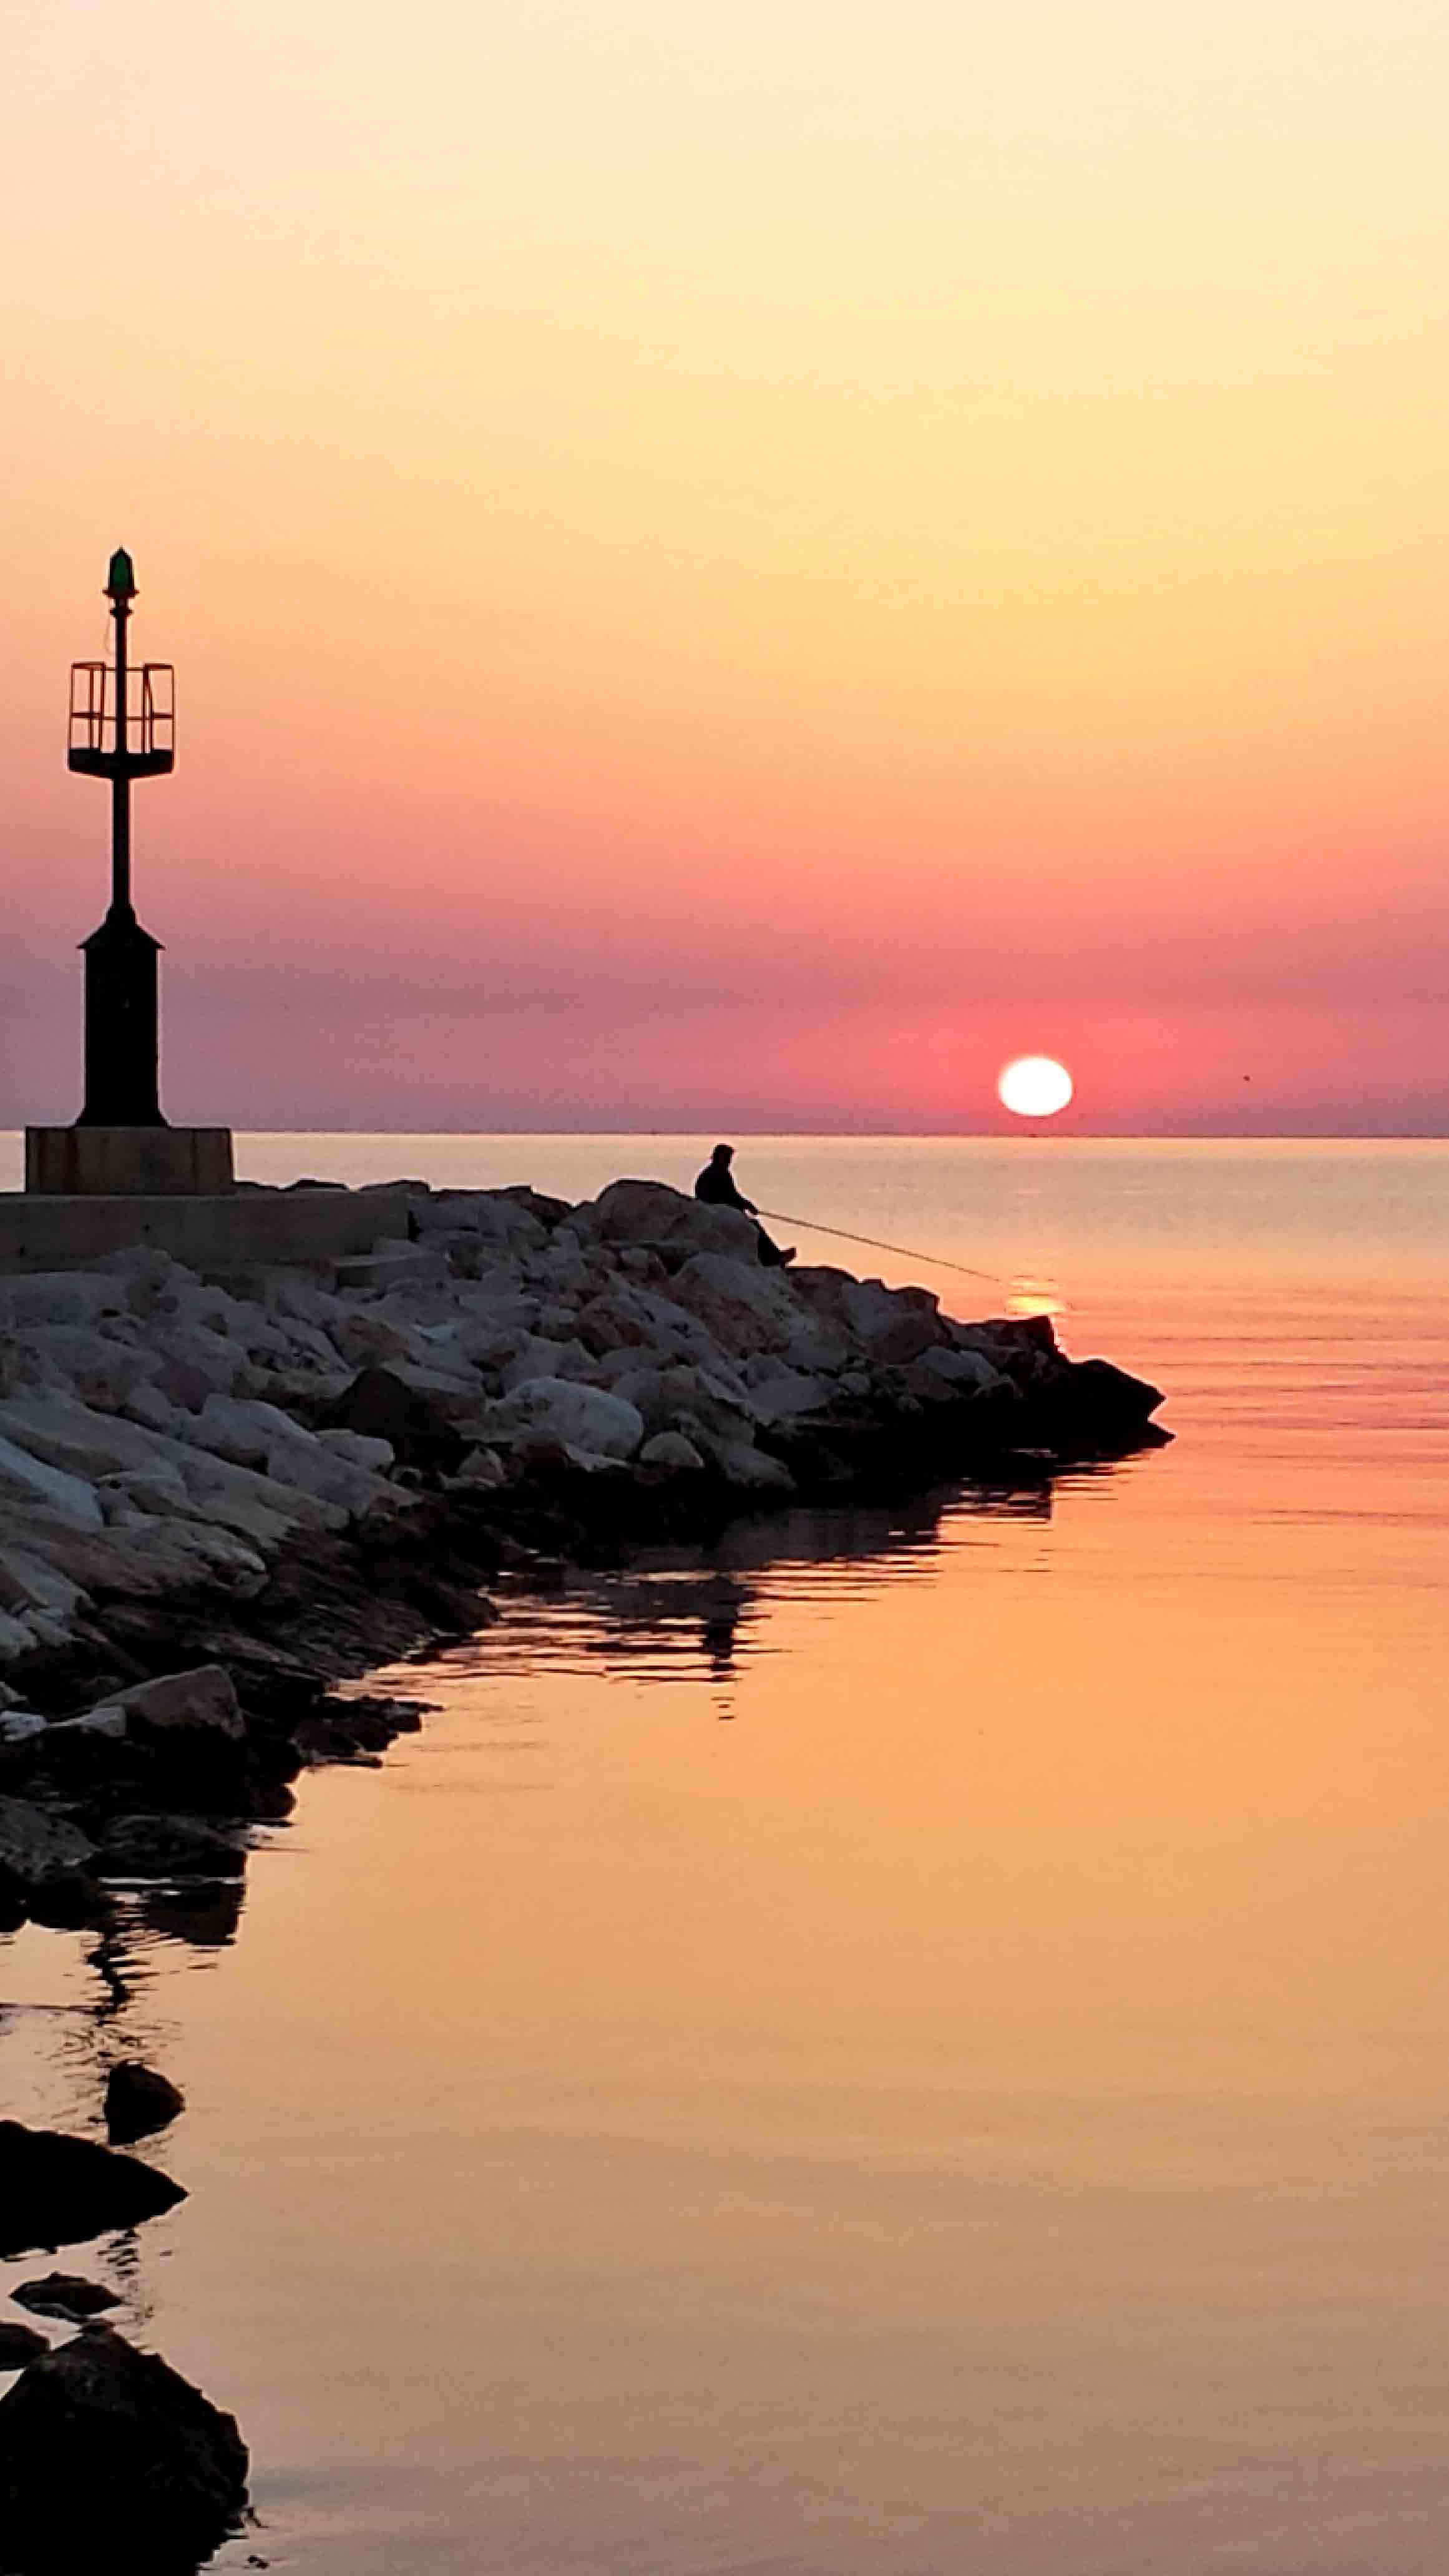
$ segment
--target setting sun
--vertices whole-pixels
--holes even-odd
[[[1037,1118],[1055,1116],[1071,1102],[1074,1089],[1071,1075],[1059,1061],[1041,1056],[1024,1056],[1008,1063],[999,1076],[997,1088],[1000,1101],[1009,1111],[1024,1117]]]

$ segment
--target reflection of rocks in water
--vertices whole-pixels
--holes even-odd
[[[74,2322],[84,2321],[121,2304],[118,2294],[82,2276],[53,2272],[43,2277],[23,2284],[12,2292],[15,2302],[38,2314]]]
[[[733,1678],[740,1627],[751,1598],[748,1588],[727,1576],[719,1576],[700,1587],[699,1603],[701,1636],[712,1677],[719,1682]]]
[[[244,1902],[244,1883],[240,1880],[229,1882],[195,1882],[184,1885],[157,1884],[138,1892],[133,1905],[137,1926],[163,1939],[201,1948],[217,1948],[229,1945],[236,1937]]]
[[[182,2188],[155,2167],[86,2139],[75,2138],[9,2121],[0,2121],[0,2256],[9,2257],[85,2240],[116,2229],[131,2227],[168,2209],[186,2196]]]
[[[932,1575],[951,1524],[967,1519],[1049,1522],[1053,1507],[1053,1475],[1023,1458],[1008,1488],[953,1488],[879,1507],[805,1509],[730,1524],[707,1552],[678,1552],[666,1566],[643,1559],[637,1568],[615,1573],[571,1573],[561,1617],[541,1604],[537,1617],[490,1636],[486,1659],[495,1667],[510,1655],[527,1664],[578,1654],[663,1679],[728,1683],[737,1679],[742,1663],[765,1647],[771,1602],[813,1574],[845,1578],[852,1591]]]
[[[236,2424],[157,2356],[142,2352],[99,2323],[33,2361],[0,2403],[0,2513],[3,2517],[5,2564],[20,2576],[75,2576],[86,2566],[147,2569],[147,2576],[189,2576],[241,2522],[247,2507],[248,2454]]]

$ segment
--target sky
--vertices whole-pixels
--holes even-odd
[[[148,0],[12,0],[0,49],[6,613],[0,633],[0,748],[8,784],[0,979],[0,1125],[71,1118],[79,1103],[79,959],[106,902],[107,791],[64,769],[66,665],[104,649],[106,557],[125,543],[138,565],[134,650],[178,665],[177,769],[136,789],[136,900],[164,956],[164,1099],[172,1119],[261,1127],[993,1131],[1001,1062],[1041,1050],[1072,1067],[1078,1132],[1443,1132],[1449,1123],[1446,471],[1449,17],[1425,0],[1179,0],[770,0],[411,0]]]

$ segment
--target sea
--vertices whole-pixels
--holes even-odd
[[[186,2113],[148,2152],[190,2196],[146,2228],[59,2257],[119,2291],[118,2322],[236,2414],[252,2452],[255,2522],[215,2564],[367,2576],[1442,2576],[1449,2549],[1449,1144],[1433,1141],[1112,1141],[1042,1133],[999,1140],[738,1137],[737,1175],[799,1257],[931,1287],[958,1316],[1048,1311],[1073,1355],[1104,1354],[1162,1386],[1172,1446],[1019,1493],[952,1486],[881,1511],[789,1511],[544,1597],[505,1591],[499,1625],[384,1679],[437,1705],[380,1765],[309,1774],[287,1824],[258,1830],[239,1891],[133,1893],[116,1941],[31,1927],[0,1943],[0,2095],[10,2113],[93,2132],[107,2065],[140,2055],[183,2086]],[[574,1199],[625,1173],[687,1183],[713,1138],[306,1135],[238,1139],[247,1177],[533,1184]],[[0,2290],[50,2264],[0,2266]]]

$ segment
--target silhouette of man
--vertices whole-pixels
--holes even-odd
[[[710,1204],[730,1206],[757,1218],[756,1205],[740,1193],[730,1169],[734,1149],[728,1143],[715,1145],[709,1162],[697,1176],[694,1186],[695,1198]],[[795,1247],[779,1248],[757,1222],[758,1258],[766,1266],[784,1266],[795,1258]]]

